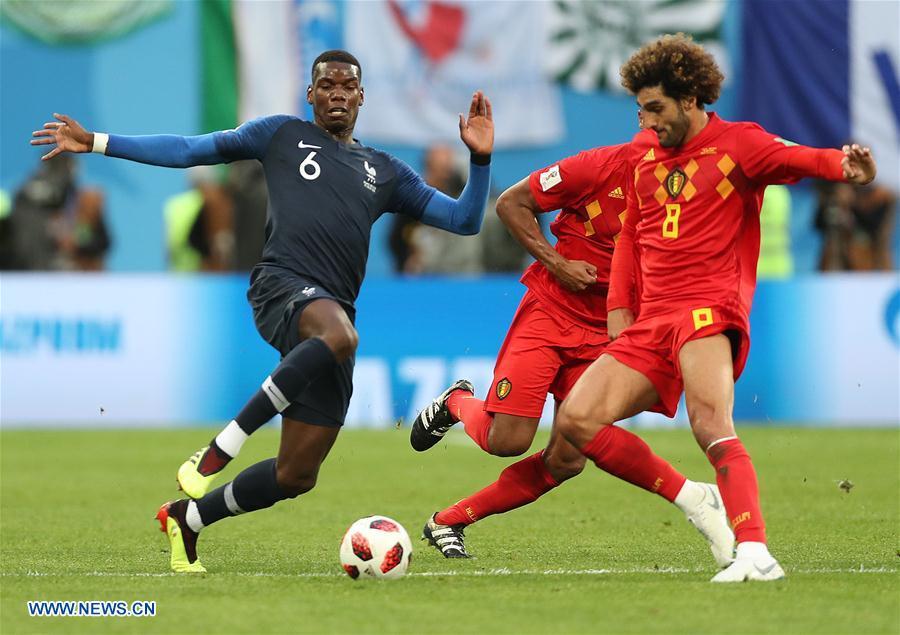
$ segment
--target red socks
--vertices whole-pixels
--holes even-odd
[[[438,513],[436,519],[438,523],[448,525],[464,524],[468,525],[491,515],[505,512],[529,504],[558,485],[547,470],[542,458],[543,450],[511,465],[502,471],[497,481],[473,495]]]
[[[597,434],[581,451],[601,469],[627,482],[660,495],[672,503],[686,481],[686,477],[681,474],[662,458],[654,454],[648,445],[640,438],[627,430],[611,425],[604,425]]]
[[[484,410],[484,401],[476,398],[469,392],[461,390],[456,390],[447,398],[447,405],[453,418],[463,423],[466,432],[478,446],[489,453],[488,438],[493,419],[493,415]]]
[[[746,542],[766,542],[764,521],[760,509],[757,477],[749,456],[740,440],[736,438],[733,438],[714,443],[707,451],[707,457],[715,469],[717,482],[737,543]]]

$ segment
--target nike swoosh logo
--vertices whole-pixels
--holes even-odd
[[[712,498],[712,502],[708,502],[707,505],[713,509],[717,511],[721,509],[718,497],[716,497],[714,492],[710,489],[710,494]]]
[[[767,567],[761,568],[754,564],[754,566],[759,574],[766,575],[772,571],[775,568],[776,564],[774,562]]]
[[[297,148],[302,149],[321,149],[321,146],[306,144],[301,140],[298,144]]]

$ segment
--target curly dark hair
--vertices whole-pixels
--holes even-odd
[[[644,88],[661,85],[665,94],[673,99],[680,100],[686,97],[696,97],[699,106],[713,103],[718,99],[724,77],[711,54],[689,36],[681,32],[674,35],[665,35],[641,48],[632,55],[620,69],[621,84],[634,95]]]

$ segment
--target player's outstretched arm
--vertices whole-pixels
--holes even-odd
[[[473,95],[468,117],[460,116],[460,136],[471,152],[471,160],[468,180],[458,199],[451,198],[428,185],[404,163],[394,159],[394,164],[398,174],[398,185],[387,205],[387,209],[408,214],[426,224],[460,235],[472,235],[480,232],[490,188],[490,163],[493,146],[493,123],[490,102],[480,91]]]
[[[793,183],[802,178],[817,178],[834,181],[845,181],[856,184],[866,184],[875,178],[876,165],[869,149],[861,147],[857,144],[845,145],[842,150],[814,148],[797,144],[771,134],[754,124],[747,124],[740,137],[741,158],[740,163],[746,175],[759,183],[768,184]]]
[[[585,289],[597,281],[597,269],[593,264],[583,261],[568,260],[553,248],[544,235],[536,219],[538,215],[545,212],[538,203],[531,190],[530,178],[526,178],[504,191],[498,200],[497,207],[497,214],[513,236],[534,258],[542,263],[560,282],[568,290],[577,292]]]
[[[78,122],[66,115],[54,114],[56,121],[45,123],[41,130],[33,132],[31,145],[55,145],[41,160],[48,160],[63,152],[93,152],[157,166],[181,168],[203,165],[211,165],[239,159],[260,158],[274,131],[290,117],[283,115],[265,117],[248,122],[236,130],[193,136],[166,135],[126,136],[86,131]]]
[[[459,125],[461,138],[472,154],[468,181],[458,199],[453,199],[435,190],[421,217],[422,223],[462,235],[473,235],[480,231],[490,187],[490,161],[494,138],[494,130],[490,100],[480,91],[476,91],[472,97],[468,117],[460,116]]]
[[[224,162],[225,158],[217,150],[214,134],[185,137],[177,135],[123,136],[87,131],[75,120],[66,115],[54,113],[56,121],[45,123],[42,129],[32,133],[31,145],[55,145],[41,160],[49,160],[63,152],[83,153],[93,152],[152,165],[183,168],[198,165],[210,165]]]

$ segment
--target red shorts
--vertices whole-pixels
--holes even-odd
[[[525,295],[514,317],[496,362],[493,382],[485,401],[485,411],[528,417],[540,417],[548,393],[552,393],[558,402],[562,401],[586,368],[603,353],[609,341],[605,329],[583,325],[550,307],[530,290]]]
[[[675,309],[642,313],[634,324],[623,331],[620,337],[608,345],[605,352],[613,356],[616,360],[645,375],[654,386],[659,396],[659,400],[652,410],[674,417],[684,387],[678,357],[681,347],[689,341],[725,332],[731,340],[735,381],[739,377],[745,366],[750,346],[749,330],[746,319],[737,311],[729,307],[714,304],[705,306]]]

